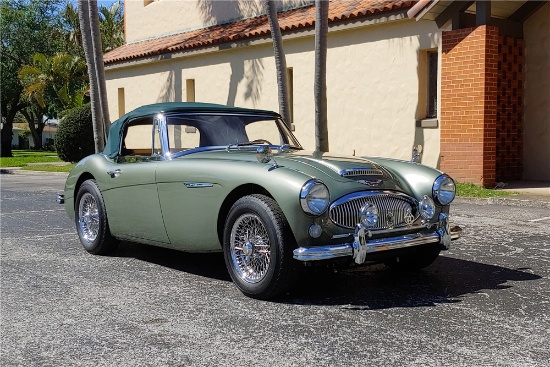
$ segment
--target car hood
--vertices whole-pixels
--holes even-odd
[[[302,151],[285,154],[276,154],[274,158],[278,165],[282,166],[288,169],[293,169],[302,172],[311,176],[319,178],[329,184],[326,179],[329,177],[333,180],[342,183],[353,183],[357,184],[357,189],[378,189],[395,190],[409,192],[408,188],[404,185],[396,174],[382,165],[366,158],[335,155],[336,154]]]
[[[275,152],[272,160],[264,165],[276,168],[268,170],[274,173],[279,169],[296,171],[301,173],[306,177],[317,178],[324,182],[332,192],[338,195],[356,191],[369,190],[386,190],[399,191],[420,199],[425,195],[431,195],[432,186],[434,181],[442,172],[427,166],[394,159],[366,157],[343,156],[330,153],[324,153],[292,150],[284,152]],[[242,149],[228,150],[227,149],[190,154],[185,157],[192,158],[218,159],[236,161],[248,161],[255,164],[259,164],[256,158],[256,151],[251,149]]]

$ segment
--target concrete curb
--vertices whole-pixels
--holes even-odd
[[[21,167],[11,167],[7,168],[0,168],[0,174],[7,174],[28,175],[49,175],[64,176],[68,176],[69,172],[56,172],[38,171],[26,170],[22,170]]]

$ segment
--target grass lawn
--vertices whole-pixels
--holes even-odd
[[[25,170],[39,171],[52,172],[70,172],[74,167],[76,164],[72,163],[74,164],[71,164],[60,166],[48,164],[43,164],[27,166],[24,166],[20,169]]]
[[[516,194],[515,192],[505,191],[500,190],[488,189],[478,186],[472,183],[461,183],[457,182],[456,185],[457,192],[457,196],[470,197],[486,198],[498,196],[503,196]]]
[[[21,150],[12,150],[13,157],[0,157],[0,167],[23,167],[30,163],[62,162],[58,157],[56,152],[52,151],[43,151]]]

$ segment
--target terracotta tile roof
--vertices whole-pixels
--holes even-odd
[[[245,19],[230,23],[212,26],[190,31],[138,42],[126,44],[104,55],[104,60],[106,64],[164,54],[216,44],[269,35],[270,31],[266,15]],[[391,0],[331,0],[329,10],[329,23],[368,16],[373,14],[409,8],[417,1]],[[278,13],[279,24],[283,32],[302,28],[313,27],[315,22],[315,5],[305,7]]]

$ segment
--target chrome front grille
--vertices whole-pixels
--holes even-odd
[[[416,201],[412,198],[405,195],[385,192],[371,192],[367,193],[357,193],[346,196],[338,200],[330,206],[329,218],[337,225],[343,227],[352,229],[356,227],[360,220],[360,212],[362,207],[369,203],[376,205],[379,213],[379,220],[377,226],[372,230],[380,230],[397,228],[411,225],[418,217],[418,213]]]

